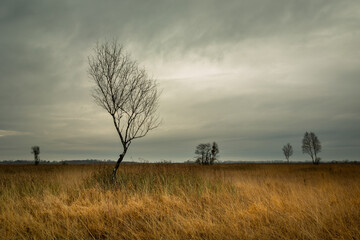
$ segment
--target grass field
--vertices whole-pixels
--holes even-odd
[[[360,239],[360,164],[322,164],[318,166],[307,164],[222,164],[211,166],[205,166],[178,164],[138,164],[120,166],[116,185],[109,182],[112,165],[0,165],[0,239],[7,239]]]

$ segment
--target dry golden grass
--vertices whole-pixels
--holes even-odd
[[[6,239],[360,239],[360,165],[342,164],[333,165],[327,164],[316,166],[304,164],[293,165],[277,164],[243,164],[204,166],[190,165],[141,164],[137,165],[121,165],[116,185],[109,183],[110,165],[64,165],[16,166],[0,165],[0,239]]]

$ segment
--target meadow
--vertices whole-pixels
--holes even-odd
[[[0,239],[7,239],[360,239],[360,164],[321,164],[317,166],[310,164],[218,164],[211,166],[202,166],[190,164],[146,164],[120,165],[116,184],[110,183],[110,175],[113,165],[95,165],[0,165]]]

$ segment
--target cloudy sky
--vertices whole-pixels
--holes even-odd
[[[0,8],[0,160],[33,159],[29,149],[33,145],[39,145],[41,150],[40,159],[51,160],[96,158],[115,160],[121,151],[120,143],[109,115],[94,103],[90,93],[93,84],[87,73],[87,59],[98,40],[117,38],[131,55],[159,82],[162,93],[159,112],[163,120],[162,126],[132,144],[126,160],[183,161],[193,158],[197,143],[217,141],[220,148],[221,160],[264,160],[283,159],[281,147],[289,141],[295,149],[292,159],[302,161],[310,158],[301,152],[301,140],[305,131],[315,131],[323,145],[322,160],[341,159],[360,160],[360,0],[228,0],[224,1],[206,0],[153,0],[93,1],[1,0]]]

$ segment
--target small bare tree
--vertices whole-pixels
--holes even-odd
[[[214,141],[212,147],[210,143],[203,144],[203,143],[198,145],[195,150],[195,154],[199,155],[196,158],[196,163],[198,163],[202,165],[210,165],[214,163],[217,159],[219,151],[218,144],[215,142]]]
[[[318,138],[315,133],[311,132],[310,133],[306,132],[304,135],[302,142],[302,149],[303,153],[305,153],[309,154],[312,159],[313,164],[319,164],[321,158],[317,157],[317,154],[322,151],[321,150],[322,147],[320,142]]]
[[[293,152],[293,149],[291,144],[289,143],[287,143],[282,149],[284,154],[286,158],[288,163],[289,163],[289,159],[291,155],[292,157]]]
[[[114,168],[112,174],[112,180],[116,180],[116,173],[118,168],[129,148],[133,140],[144,137],[149,131],[158,127],[160,123],[157,113],[159,98],[159,94],[156,81],[148,76],[145,69],[139,67],[138,63],[130,58],[130,56],[124,52],[123,47],[115,40],[111,41],[106,41],[101,44],[97,44],[94,50],[94,54],[88,57],[89,64],[88,73],[95,82],[95,86],[93,90],[93,97],[96,103],[107,111],[111,116],[122,145],[122,151]]]
[[[218,161],[219,148],[217,143],[215,142],[214,141],[212,147],[211,151],[211,155],[210,164],[213,164],[217,159]]]
[[[206,165],[209,164],[210,154],[211,150],[211,146],[210,143],[202,144],[204,143],[200,144],[196,147],[195,152],[198,156],[196,160],[196,162],[202,165]]]
[[[31,153],[34,154],[34,161],[35,165],[38,165],[40,161],[40,156],[39,158],[40,151],[40,147],[38,146],[32,146],[31,149],[32,150]]]

